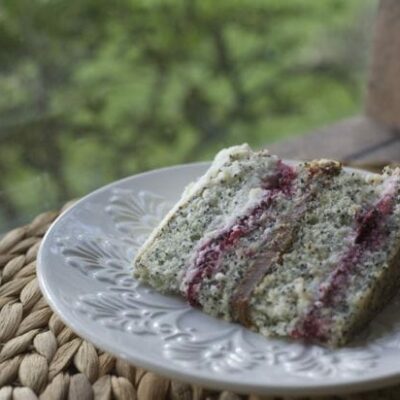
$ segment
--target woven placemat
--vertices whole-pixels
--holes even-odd
[[[36,256],[42,238],[51,223],[57,216],[59,212],[46,212],[36,217],[31,224],[10,231],[0,241],[0,400],[69,399],[84,400],[88,399],[145,400],[195,400],[280,399],[271,397],[247,396],[240,396],[233,393],[209,391],[196,386],[170,380],[153,373],[130,365],[126,362],[100,350],[90,343],[80,338],[55,315],[45,301],[41,294],[36,277]],[[319,399],[375,400],[400,399],[400,386],[375,392],[346,396],[332,396]]]

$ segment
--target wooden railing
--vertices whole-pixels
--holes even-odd
[[[361,114],[320,129],[310,134],[274,144],[269,146],[271,150],[286,158],[307,159],[326,157],[361,163],[370,162],[381,164],[400,161],[400,0],[380,0],[378,8],[374,30],[372,49],[368,81],[366,92],[365,106],[360,106]]]

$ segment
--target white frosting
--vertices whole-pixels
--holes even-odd
[[[243,158],[253,152],[247,143],[244,144],[223,149],[219,152],[217,154],[212,164],[205,174],[196,181],[191,183],[185,188],[180,201],[193,196],[197,191],[213,181],[219,181],[222,179],[227,179],[239,171],[239,163],[234,163],[228,168],[221,171],[222,166],[230,161],[231,157],[238,159]]]

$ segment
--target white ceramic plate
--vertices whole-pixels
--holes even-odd
[[[265,338],[253,333],[238,325],[216,320],[189,306],[181,299],[156,293],[152,289],[140,285],[132,278],[130,263],[137,249],[180,195],[186,184],[203,174],[209,164],[199,163],[168,168],[137,175],[111,184],[87,196],[60,216],[46,234],[38,256],[38,275],[41,288],[51,306],[75,332],[103,349],[140,366],[170,377],[210,387],[246,393],[289,395],[331,394],[370,389],[400,381],[400,329],[399,298],[395,299],[352,346],[337,350],[328,350],[321,347]]]

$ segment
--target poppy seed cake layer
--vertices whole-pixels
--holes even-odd
[[[186,189],[181,199],[150,236],[134,260],[134,274],[140,280],[165,293],[180,293],[194,306],[200,307],[208,314],[231,321],[236,321],[267,336],[283,336],[335,346],[343,345],[387,303],[399,286],[400,266],[395,264],[400,244],[400,169],[386,170],[382,175],[365,173],[344,169],[336,161],[320,160],[290,165],[265,151],[254,152],[246,145],[225,149],[220,152],[205,175]]]

